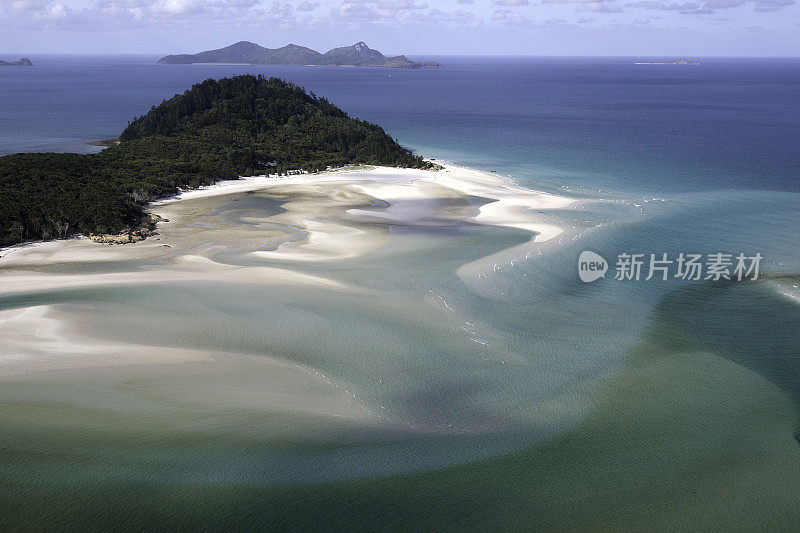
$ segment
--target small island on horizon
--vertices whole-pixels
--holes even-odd
[[[667,61],[641,62],[637,62],[634,64],[641,65],[700,65],[700,62],[690,60],[683,58]]]
[[[439,63],[428,61],[417,62],[410,60],[403,55],[387,57],[377,50],[372,49],[362,41],[350,46],[335,48],[323,53],[299,45],[289,44],[277,49],[266,48],[248,41],[241,41],[226,47],[193,54],[167,55],[158,60],[159,64],[177,65],[182,64],[238,64],[271,65],[323,66],[374,67],[414,69],[442,67]]]
[[[0,60],[0,66],[34,66],[30,59],[24,57],[14,62],[9,62]]]

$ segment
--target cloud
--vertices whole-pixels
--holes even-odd
[[[541,0],[552,7],[541,19],[531,20],[525,17],[532,11],[524,8],[539,0],[456,0],[449,5],[456,10],[438,8],[445,2],[426,0],[329,0],[329,6],[321,0],[0,0],[0,23],[6,27],[23,26],[27,32],[49,27],[82,32],[109,32],[160,29],[182,31],[203,27],[213,32],[217,28],[247,28],[251,35],[259,27],[328,32],[332,35],[349,30],[366,38],[389,29],[406,32],[435,30],[445,35],[453,28],[493,31],[500,35],[503,27],[535,29],[540,28],[561,32],[588,33],[602,31],[665,32],[676,33],[686,30],[668,16],[643,16],[679,13],[699,32],[704,24],[718,28],[724,25],[704,17],[725,11],[733,17],[724,24],[733,32],[744,26],[761,24],[768,28],[778,29],[777,18],[761,17],[760,13],[780,10],[796,4],[798,0]],[[489,11],[481,14],[471,6],[479,6]],[[629,15],[616,17],[602,14],[619,14],[627,11]],[[77,2],[88,2],[82,9]]]
[[[425,3],[417,3],[416,0],[377,0],[373,1],[364,1],[361,3],[369,4],[379,9],[390,10],[413,10],[424,9],[429,6]]]
[[[738,7],[745,4],[745,0],[707,0],[704,4],[704,9],[723,9],[727,8]]]
[[[527,19],[526,19],[524,15],[518,12],[512,10],[506,9],[501,10],[495,10],[492,16],[492,22],[498,23],[509,24],[520,24],[525,23]]]
[[[508,19],[509,14],[514,13],[510,10],[497,10],[493,13],[492,20],[495,21],[504,21]]]
[[[322,20],[317,20],[316,25],[321,26],[342,26],[352,29],[367,28],[371,25],[377,24],[398,27],[407,27],[417,25],[427,25],[429,22],[425,13],[428,8],[428,4],[415,0],[347,0],[338,7],[331,8],[328,19]],[[440,17],[443,11],[436,10]]]
[[[34,22],[42,25],[54,23],[61,24],[74,15],[70,7],[54,0],[0,0],[0,20],[7,18],[20,18],[25,21],[26,26]]]
[[[755,4],[754,10],[758,12],[767,12],[776,11],[784,7],[795,4],[794,0],[755,0]]]
[[[459,10],[448,12],[437,9],[433,9],[423,15],[426,22],[439,25],[445,24],[458,27],[472,27],[480,25],[481,21],[472,13]]]
[[[545,3],[558,4],[571,4],[569,3],[580,4],[576,11],[585,11],[597,13],[620,13],[624,11],[622,7],[609,0],[544,0]]]
[[[677,11],[682,14],[703,15],[714,14],[715,10],[728,9],[744,6],[749,0],[707,0],[701,5],[695,1],[675,2],[668,3],[658,0],[639,0],[639,1],[627,3],[624,7],[652,10]],[[787,6],[793,5],[796,0],[750,0],[754,6],[754,10],[758,12],[764,12],[775,11]]]
[[[32,18],[42,23],[51,22],[63,22],[72,16],[72,10],[67,6],[61,3],[50,0],[15,0],[8,2],[2,2],[0,5],[0,16],[7,11],[16,16],[23,16],[27,18]]]
[[[655,1],[649,0],[651,1],[641,1],[629,3],[624,6],[629,7],[636,7],[651,10],[682,11],[693,10],[699,9],[700,5],[694,2],[676,3],[667,4],[663,2]]]
[[[58,22],[65,21],[72,13],[70,8],[60,3],[48,3],[45,8],[34,13],[34,17],[41,21],[54,22]]]
[[[559,17],[552,17],[554,18],[549,18],[543,21],[540,25],[541,28],[546,29],[559,28],[563,28],[568,26],[567,20]]]
[[[154,5],[153,11],[156,13],[163,13],[173,15],[177,15],[198,14],[203,12],[210,6],[202,0],[162,0]]]
[[[96,0],[94,4],[74,14],[69,22],[79,31],[96,31],[100,26],[103,30],[120,29],[130,30],[134,28],[149,27],[160,24],[195,24],[199,21],[217,23],[238,23],[249,22],[255,24],[267,22],[274,24],[293,20],[293,9],[289,3],[274,2],[268,7],[262,7],[260,0]]]
[[[340,7],[331,9],[331,17],[335,19],[340,19],[346,22],[349,21],[377,21],[381,20],[382,16],[378,11],[369,5],[358,3],[351,3],[349,4],[344,4]]]
[[[669,4],[680,11],[681,14],[703,15],[714,14],[716,10],[720,10],[736,8],[746,5],[747,0],[706,0],[701,7],[696,6],[690,7],[688,6],[694,2],[689,2],[685,4]],[[769,12],[776,11],[784,7],[796,4],[794,0],[752,0],[753,8],[755,12]],[[634,3],[637,4],[649,4],[658,2],[643,1]],[[627,4],[632,7],[634,4]],[[641,7],[648,8],[643,5]]]
[[[218,8],[248,8],[253,7],[260,4],[260,0],[214,0],[209,3],[209,7]]]
[[[10,3],[11,9],[15,11],[23,12],[38,11],[47,8],[48,4],[47,0],[16,0],[11,2]]]
[[[622,7],[613,3],[605,1],[592,1],[583,3],[579,11],[587,11],[597,13],[620,13],[624,11]]]
[[[48,7],[47,12],[47,18],[56,20],[66,18],[69,14],[69,9],[62,4],[56,3]]]

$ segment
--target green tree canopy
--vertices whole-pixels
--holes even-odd
[[[33,240],[65,237],[77,233],[115,233],[138,224],[143,215],[143,205],[152,200],[177,193],[179,187],[191,188],[241,176],[282,173],[292,170],[318,171],[350,164],[366,164],[429,169],[432,165],[401,146],[376,125],[350,117],[341,109],[293,84],[276,78],[243,75],[219,80],[208,79],[152,108],[148,113],[133,120],[119,137],[119,143],[96,154],[15,154],[0,158],[0,246]]]

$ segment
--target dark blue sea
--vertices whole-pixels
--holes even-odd
[[[24,151],[87,151],[84,142],[116,136],[132,118],[148,111],[150,107],[204,79],[248,72],[284,78],[326,97],[353,115],[379,124],[406,145],[427,157],[439,157],[472,166],[502,171],[547,184],[593,186],[606,189],[657,192],[731,189],[800,191],[800,59],[702,59],[701,65],[635,65],[641,58],[490,58],[440,57],[443,69],[401,70],[310,67],[201,65],[173,66],[155,65],[156,57],[144,56],[33,56],[35,67],[0,69],[0,154]]]

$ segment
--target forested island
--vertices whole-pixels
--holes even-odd
[[[24,57],[14,62],[9,62],[0,60],[0,66],[34,66],[30,59]]]
[[[105,234],[118,233],[140,225],[145,217],[144,206],[150,201],[175,194],[182,188],[192,188],[242,176],[285,173],[291,170],[317,171],[349,164],[368,164],[431,169],[431,164],[401,146],[378,126],[352,117],[326,100],[284,80],[251,75],[243,75],[219,80],[209,79],[151,109],[148,113],[133,120],[121,134],[118,142],[95,154],[47,153],[22,153],[0,157],[0,247],[27,241],[67,237],[76,234]]]
[[[158,64],[202,64],[206,63],[280,65],[329,66],[375,67],[415,69],[419,68],[440,67],[439,63],[428,61],[418,62],[412,61],[402,55],[390,57],[385,56],[380,52],[370,48],[363,41],[350,46],[335,48],[323,54],[307,47],[291,44],[275,49],[269,49],[248,41],[242,41],[223,48],[191,54],[170,55],[160,58]]]

